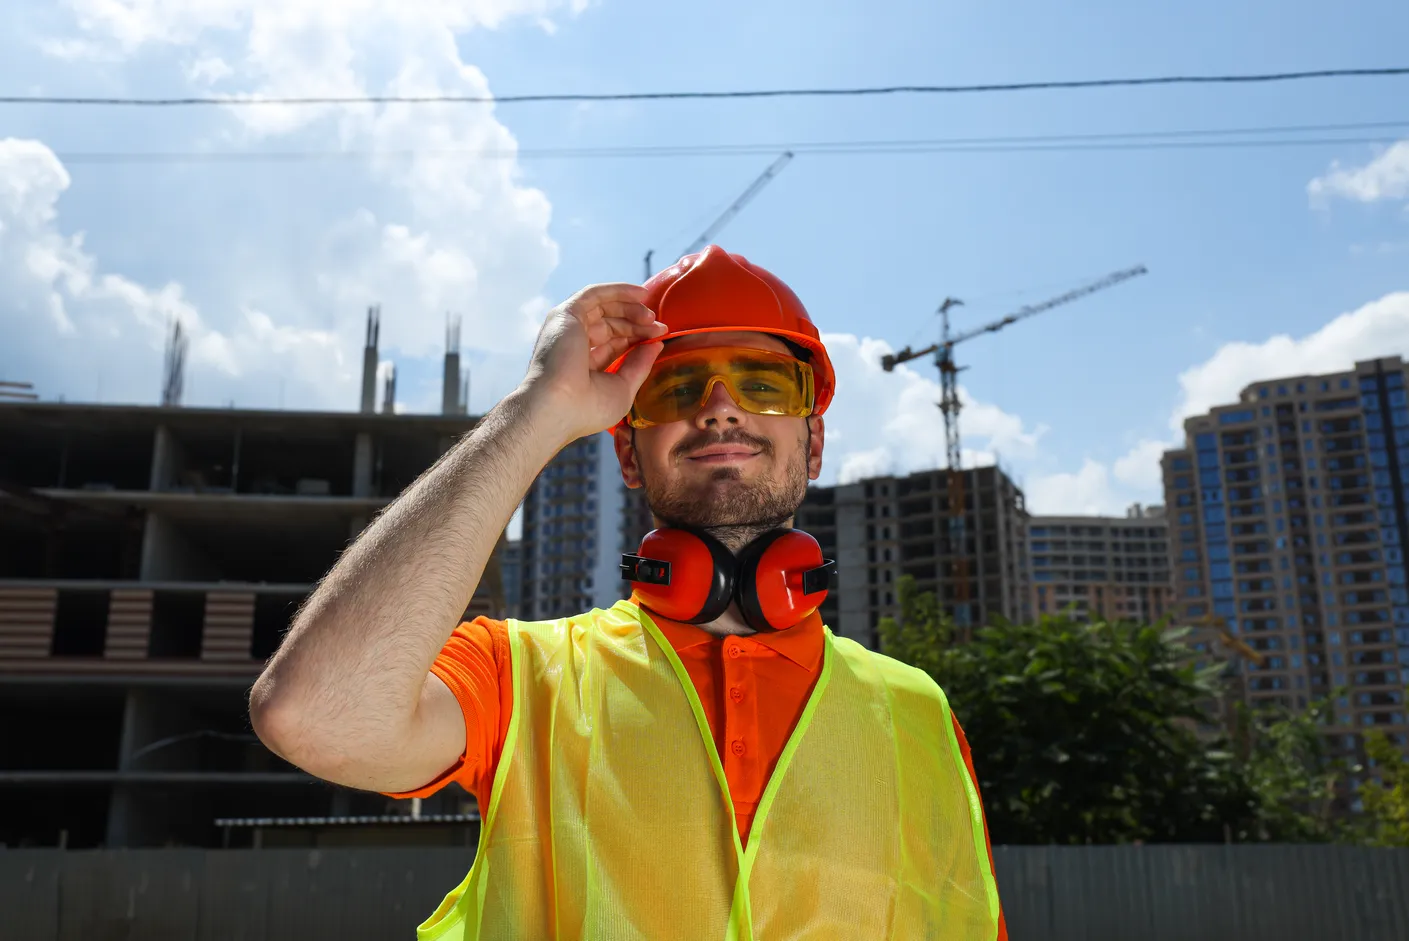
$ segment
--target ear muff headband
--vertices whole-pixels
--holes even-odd
[[[638,595],[649,608],[672,620],[696,624],[709,623],[722,615],[736,601],[745,622],[756,631],[774,631],[789,628],[813,613],[827,596],[829,579],[834,563],[824,559],[820,546],[812,536],[798,530],[776,530],[763,534],[743,549],[737,558],[719,541],[705,532],[685,529],[659,529],[647,534],[637,554],[622,555],[622,578],[632,581]]]
[[[827,594],[826,581],[820,590],[808,591],[816,580],[807,576],[827,565],[820,546],[813,536],[797,530],[778,530],[759,537],[739,554],[735,596],[746,623],[757,631],[775,631],[791,627],[819,608]]]
[[[633,583],[637,592],[649,607],[670,619],[687,623],[708,623],[723,615],[733,600],[735,558],[724,545],[706,532],[668,528],[651,531],[643,540],[637,554],[622,556],[622,576]]]

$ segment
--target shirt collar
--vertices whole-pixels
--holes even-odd
[[[767,647],[811,673],[819,671],[823,653],[823,624],[820,614],[815,611],[790,629],[771,632],[760,632],[745,636],[748,640]],[[651,619],[677,653],[724,638],[710,633],[695,625],[671,620],[651,610]],[[634,592],[630,602],[649,611]]]

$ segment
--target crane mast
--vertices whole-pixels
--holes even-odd
[[[917,351],[907,346],[897,353],[882,356],[882,368],[889,373],[897,365],[934,353],[941,380],[941,399],[938,405],[944,419],[946,450],[949,547],[955,624],[963,630],[972,624],[968,571],[967,495],[962,467],[962,454],[958,417],[962,406],[957,389],[957,377],[962,368],[954,361],[953,349],[957,344],[991,333],[1046,311],[1147,273],[1144,265],[1137,266],[1114,273],[1042,302],[1025,306],[1002,318],[956,335],[951,330],[949,310],[964,303],[952,297],[944,300],[936,311],[942,320],[940,341]]]

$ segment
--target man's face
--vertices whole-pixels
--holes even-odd
[[[723,383],[716,383],[702,409],[690,419],[638,429],[617,428],[614,441],[627,487],[644,486],[652,513],[664,523],[711,530],[735,551],[757,534],[789,521],[803,498],[808,481],[820,475],[824,431],[822,418],[752,415],[734,402]],[[699,348],[745,348],[792,355],[783,341],[766,334],[742,331],[685,336],[668,342],[663,355]]]

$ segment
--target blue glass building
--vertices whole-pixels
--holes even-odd
[[[1259,382],[1243,390],[1238,401],[1185,421],[1186,447],[1165,453],[1162,464],[1170,525],[1170,552],[1177,618],[1179,622],[1209,625],[1202,642],[1212,648],[1221,628],[1258,653],[1234,658],[1239,690],[1248,702],[1298,707],[1334,695],[1330,741],[1339,753],[1357,752],[1360,732],[1375,727],[1406,745],[1405,682],[1409,672],[1409,591],[1405,576],[1406,482],[1409,478],[1409,413],[1403,360],[1394,357],[1358,363],[1351,372]]]

